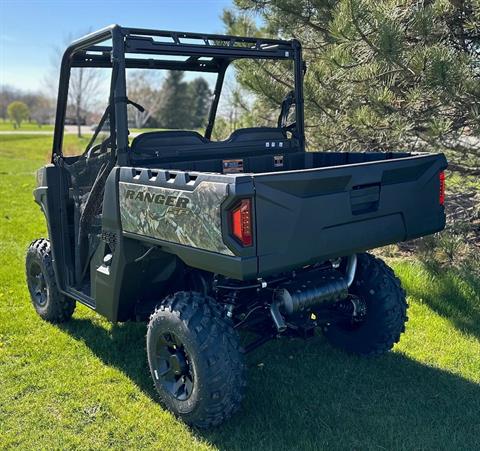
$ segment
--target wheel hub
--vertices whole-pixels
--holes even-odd
[[[158,339],[156,349],[156,354],[155,365],[153,369],[155,378],[170,395],[179,400],[184,400],[188,399],[192,392],[194,383],[193,373],[188,354],[182,342],[173,333],[163,333]]]
[[[351,296],[350,299],[351,304],[352,308],[352,321],[357,322],[362,322],[365,318],[367,311],[366,305],[365,301],[361,298],[355,296]]]
[[[339,312],[345,319],[349,319],[353,322],[360,322],[364,320],[366,313],[366,304],[364,300],[356,296],[350,295],[349,297],[341,301],[337,302],[334,306],[337,312]]]
[[[43,273],[40,267],[36,264],[32,266],[30,273],[31,288],[33,296],[35,302],[38,306],[43,307],[46,305],[48,297],[47,286]]]
[[[187,374],[188,370],[188,366],[184,353],[178,351],[170,355],[169,362],[169,366],[176,376],[177,375],[183,375]]]

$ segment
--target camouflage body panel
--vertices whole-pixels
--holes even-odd
[[[119,199],[122,227],[124,231],[210,251],[230,255],[234,255],[223,242],[221,227],[221,211],[220,206],[228,194],[228,184],[205,181],[198,184],[193,191],[166,188],[119,182]]]

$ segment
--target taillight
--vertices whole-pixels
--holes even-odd
[[[439,202],[443,207],[445,200],[445,174],[443,171],[439,173],[440,188],[439,191]]]
[[[251,199],[243,199],[231,212],[231,223],[232,233],[234,237],[238,239],[240,243],[244,246],[251,246],[253,241],[252,234],[251,204]]]

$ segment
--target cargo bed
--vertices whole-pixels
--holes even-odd
[[[309,152],[298,152],[293,149],[246,156],[245,149],[231,149],[217,158],[210,152],[200,158],[198,150],[182,149],[180,160],[170,154],[150,161],[140,159],[141,168],[121,168],[120,183],[120,210],[133,216],[122,218],[124,232],[129,236],[162,243],[163,249],[176,254],[190,266],[241,279],[267,276],[329,259],[343,256],[437,232],[445,226],[444,208],[439,201],[440,183],[439,174],[448,166],[444,154]],[[139,203],[127,198],[128,189],[137,185],[151,191],[148,197],[160,192],[162,197],[172,195],[189,199],[189,212],[177,212],[169,220],[145,231],[137,225],[136,205],[140,215],[145,203]],[[253,241],[251,246],[243,247],[232,237],[230,213],[234,205],[242,198],[252,198]],[[148,207],[150,218],[166,209],[154,203]],[[231,164],[239,161],[242,166],[232,168]]]

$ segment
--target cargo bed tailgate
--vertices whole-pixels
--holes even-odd
[[[254,176],[256,228],[259,275],[266,275],[327,259],[342,256],[433,233],[442,229],[445,224],[444,208],[439,201],[440,184],[439,175],[448,165],[443,154],[424,154],[396,159],[304,170],[258,174]]]

